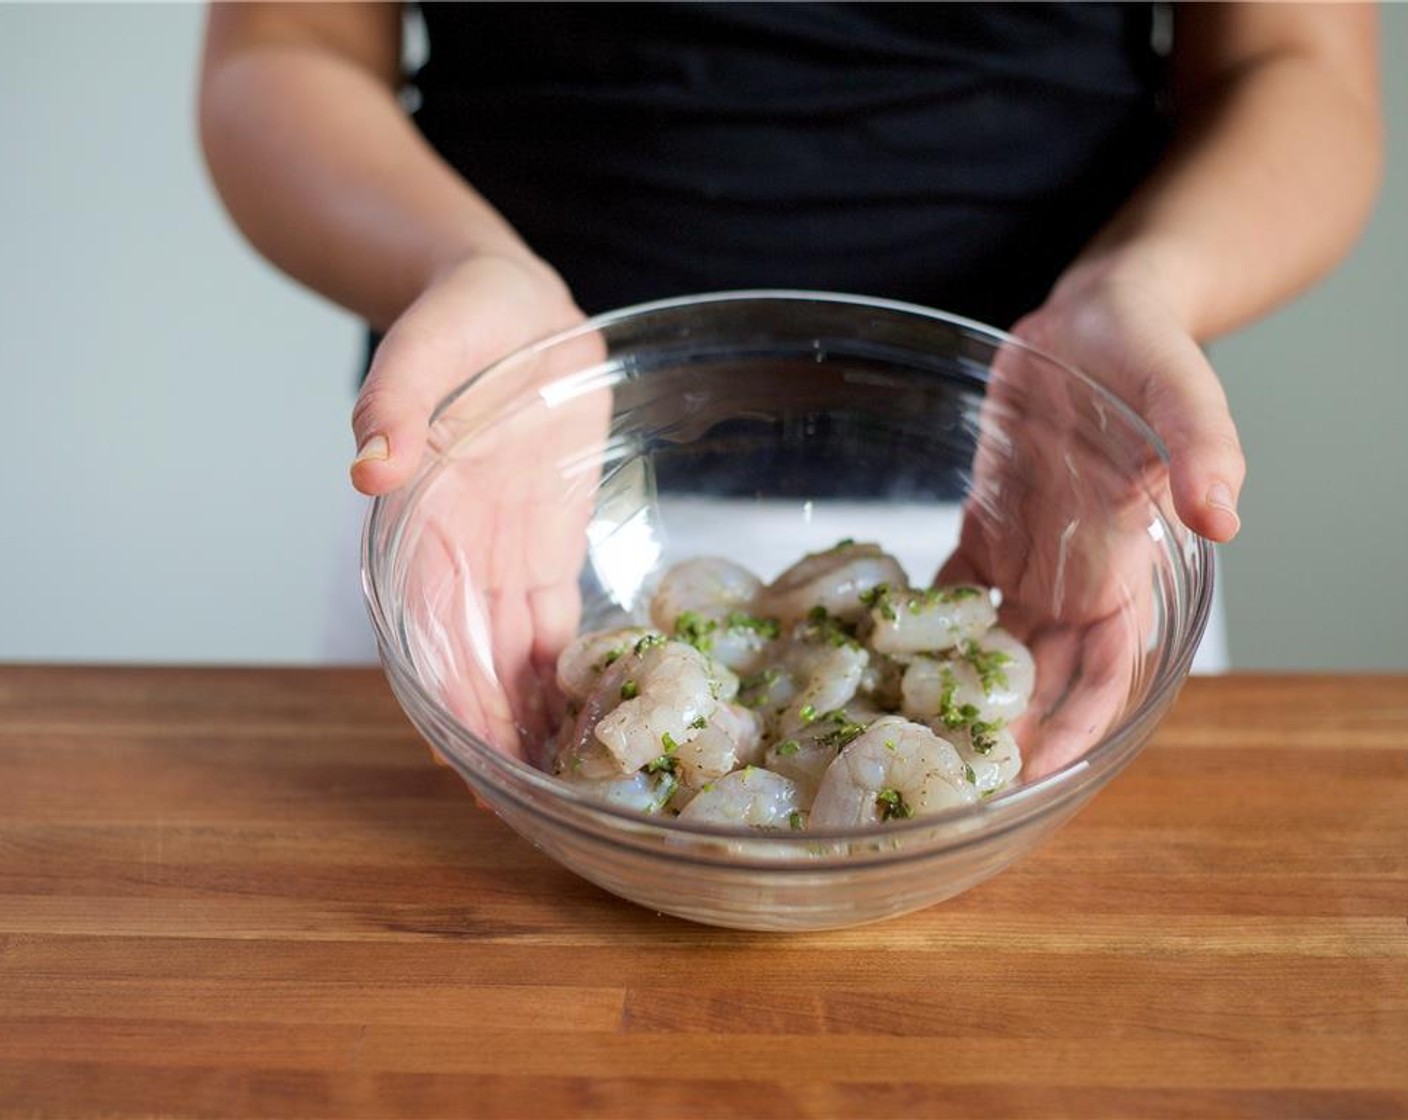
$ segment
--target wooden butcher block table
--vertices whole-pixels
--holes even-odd
[[[622,902],[563,871],[473,804],[453,772],[434,766],[376,670],[250,670],[0,667],[0,1114],[15,1116],[880,1117],[949,1116],[1408,1117],[1408,677],[1248,676],[1192,680],[1146,752],[1034,856],[950,903],[880,925],[817,935],[748,934],[693,925]]]

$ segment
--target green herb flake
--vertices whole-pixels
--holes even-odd
[[[673,635],[676,639],[687,643],[702,652],[708,652],[712,647],[712,635],[718,626],[717,622],[706,618],[695,611],[687,610],[680,613],[675,620]]]
[[[678,743],[668,731],[661,734],[661,741],[666,755],[672,755],[678,748]]]
[[[728,614],[725,619],[725,628],[732,631],[747,631],[755,633],[766,640],[775,640],[781,636],[781,624],[777,619],[759,617],[743,612],[735,611]]]
[[[703,730],[707,725],[707,719],[702,715],[691,722],[689,725],[692,729]]]
[[[855,538],[847,537],[838,541],[833,547],[832,551],[851,547],[855,545]]]
[[[851,720],[842,708],[826,714],[824,718],[835,725],[833,730],[819,737],[817,741],[820,745],[831,747],[839,751],[864,733],[866,725]]]
[[[636,698],[639,694],[639,688],[637,682],[633,680],[627,680],[620,686],[620,696],[621,700],[626,701]]]
[[[962,644],[960,655],[977,673],[985,695],[991,696],[998,688],[1008,688],[1008,677],[1003,667],[1013,662],[1013,657],[1003,651],[982,649],[976,641],[969,639]]]
[[[809,724],[816,720],[817,714],[814,705],[809,703],[802,706],[799,712],[799,716],[803,723]]]
[[[849,645],[859,646],[854,625],[848,625],[842,619],[829,613],[823,605],[816,605],[808,612],[806,625],[799,635],[802,640],[824,642],[838,648]]]
[[[964,768],[965,778],[968,783],[976,785],[977,781],[975,772],[970,764],[965,763]]]
[[[876,801],[877,810],[882,821],[909,818],[913,816],[913,810],[903,798],[899,791],[893,788],[887,788],[882,790],[877,794]]]
[[[884,741],[884,745],[887,750],[893,751],[897,751],[897,742],[892,738],[888,738]]]
[[[603,670],[616,662],[625,652],[624,647],[618,647],[609,651],[605,656],[599,667]]]
[[[652,775],[663,773],[674,775],[679,761],[667,752],[661,755],[647,763],[644,768],[646,773]]]
[[[798,810],[794,810],[789,813],[788,820],[790,829],[794,831],[804,830],[805,822],[802,812]]]
[[[990,722],[974,721],[970,729],[971,748],[980,755],[988,755],[998,746],[997,732],[1001,730],[1004,725],[1004,721],[1000,719]]]
[[[881,582],[866,590],[859,593],[859,600],[865,607],[873,612],[878,612],[882,618],[888,621],[896,621],[897,615],[892,599],[889,584]]]
[[[666,640],[664,636],[659,634],[647,634],[638,640],[634,646],[634,652],[636,656],[641,656],[647,651],[652,648],[663,644]]]
[[[769,688],[781,678],[781,671],[773,666],[742,678],[740,682],[740,691],[750,691],[758,689]]]
[[[777,751],[778,755],[783,756],[788,756],[795,755],[800,749],[801,745],[799,741],[795,739],[788,739],[778,744]]]
[[[958,683],[950,669],[946,667],[942,670],[941,678],[943,683],[939,707],[939,717],[947,728],[956,729],[969,725],[976,721],[980,713],[977,707],[967,703],[960,705],[956,703]]]

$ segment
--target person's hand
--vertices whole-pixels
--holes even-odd
[[[600,360],[600,339],[591,332],[541,354],[520,351],[523,345],[583,320],[556,275],[532,263],[482,257],[449,272],[397,321],[380,347],[353,419],[361,450],[352,471],[354,483],[367,494],[387,493],[409,482],[427,453],[443,460],[432,481],[419,494],[403,534],[402,631],[420,678],[459,722],[495,748],[522,757],[543,741],[550,721],[551,679],[557,654],[575,634],[580,610],[577,582],[586,547],[585,529],[610,402],[610,389],[592,388],[566,395],[537,392],[557,377]],[[432,409],[455,387],[516,349],[519,354],[463,390],[429,429]]]
[[[1198,341],[1192,336],[1156,267],[1129,253],[1117,261],[1078,265],[1064,276],[1044,305],[1015,324],[1012,334],[1089,375],[1131,406],[1156,431],[1170,455],[1172,497],[1180,520],[1193,531],[1215,542],[1229,542],[1241,528],[1236,508],[1247,468],[1223,388]]]
[[[443,272],[393,324],[378,348],[351,416],[357,451],[351,470],[352,483],[366,495],[389,493],[410,479],[421,461],[432,411],[452,388],[523,345],[579,323],[584,319],[563,282],[551,268],[534,257],[475,256]]]
[[[1214,540],[1229,540],[1240,527],[1234,506],[1246,470],[1223,392],[1203,353],[1154,284],[1129,271],[1119,277],[1099,271],[1072,277],[1044,306],[1018,323],[1012,332],[1027,343],[1087,373],[1129,404],[1154,428],[1171,454],[1168,467],[1132,440],[1113,437],[1111,447],[1098,447],[1089,437],[1098,428],[1083,397],[1020,346],[1006,349],[994,365],[960,545],[939,576],[945,582],[968,580],[999,587],[1003,595],[1002,622],[1031,646],[1037,665],[1037,688],[1030,710],[1013,731],[1028,752],[1025,776],[1031,781],[1083,755],[1120,717],[1155,622],[1151,581],[1157,544],[1149,535],[1152,505],[1169,506],[1188,529]]]

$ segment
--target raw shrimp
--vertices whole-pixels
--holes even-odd
[[[845,748],[823,777],[811,809],[809,825],[814,828],[864,827],[913,816],[922,816],[974,802],[979,795],[973,782],[968,781],[965,765],[952,744],[934,734],[929,728],[898,717],[887,716],[873,722],[868,729]]]
[[[695,737],[678,745],[673,754],[675,772],[685,790],[696,790],[707,783],[743,766],[760,762],[762,754],[762,721],[756,713],[738,704],[725,702],[718,705],[706,725]]]
[[[766,768],[792,780],[798,787],[804,803],[810,804],[826,771],[833,763],[842,749],[865,731],[866,727],[884,713],[861,703],[854,703],[841,710],[829,711],[796,733],[773,743],[767,749],[762,763]]]
[[[923,720],[940,719],[951,728],[975,721],[1013,720],[1025,710],[1031,695],[1035,673],[1031,655],[1024,645],[1001,628],[992,628],[979,640],[966,642],[948,659],[917,658],[907,667],[902,682],[902,712],[909,717]]]
[[[764,584],[751,571],[729,560],[715,557],[701,557],[677,563],[664,574],[651,600],[650,613],[652,621],[664,631],[671,631],[680,615],[686,612],[694,612],[708,618],[721,619],[730,611],[747,611]]]
[[[865,596],[873,625],[867,641],[875,651],[890,654],[943,651],[981,637],[996,622],[996,611],[987,590],[976,586],[958,585],[921,591],[897,592],[885,587],[877,587]]]
[[[757,612],[787,624],[801,620],[818,607],[844,622],[854,622],[863,617],[867,609],[860,596],[883,583],[894,589],[907,589],[907,578],[899,562],[872,543],[843,542],[829,550],[808,555],[785,571],[756,597]]]
[[[618,706],[627,680],[640,671],[640,659],[632,647],[601,671],[592,687],[576,707],[572,722],[563,730],[554,769],[559,776],[589,780],[604,780],[623,775],[623,768],[596,735],[596,728],[603,717]]]
[[[780,709],[774,708],[771,722],[777,734],[787,736],[805,727],[823,713],[840,709],[853,699],[861,682],[870,655],[858,645],[848,643],[836,646],[829,644],[793,643],[784,656],[783,669],[794,685],[790,697]]]
[[[1021,755],[1015,739],[1001,722],[991,723],[975,722],[956,729],[946,728],[941,721],[932,727],[935,732],[952,743],[972,773],[972,781],[980,795],[988,795],[1007,785],[1016,777],[1021,768]]]
[[[583,635],[570,644],[559,657],[557,663],[557,682],[561,690],[569,699],[580,702],[584,700],[604,670],[622,656],[630,652],[641,639],[656,634],[653,630],[636,627],[594,632]]]
[[[767,770],[751,766],[733,772],[705,785],[680,813],[680,822],[764,829],[785,830],[800,827],[802,806],[796,785],[787,778]]]
[[[594,733],[616,760],[622,772],[634,771],[694,738],[706,726],[721,701],[731,699],[737,689],[737,678],[694,648],[682,642],[664,641],[633,649],[630,661],[623,657],[611,667],[613,671],[624,662],[634,671],[616,686],[617,705],[597,722]],[[600,686],[616,678],[612,671],[602,676]]]
[[[685,561],[672,567],[663,577],[650,603],[651,620],[666,633],[676,633],[736,672],[751,672],[762,660],[769,641],[779,636],[778,622],[753,614],[753,603],[763,584],[754,574],[743,567],[725,559],[707,557]]]
[[[580,789],[596,799],[619,807],[649,814],[659,813],[665,808],[678,788],[677,779],[667,771],[648,772],[644,769],[628,774],[622,774],[612,766],[613,773],[603,777],[587,776],[586,769],[574,770],[569,766],[557,775],[566,783]]]

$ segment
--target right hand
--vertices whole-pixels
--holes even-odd
[[[541,359],[527,360],[459,398],[436,429],[433,451],[446,455],[444,467],[418,500],[405,534],[404,630],[420,677],[462,724],[499,751],[523,757],[542,744],[551,722],[552,680],[557,655],[575,634],[580,613],[578,586],[592,497],[590,480],[565,468],[597,451],[609,421],[609,388],[552,404],[532,389],[575,367],[600,360],[599,337],[589,334]],[[501,357],[584,319],[561,282],[545,265],[498,257],[474,259],[447,272],[395,322],[379,349],[353,416],[361,450],[352,470],[354,484],[366,494],[384,494],[412,480],[428,448],[430,414],[447,393]],[[483,430],[474,430],[512,395],[528,404]]]
[[[581,322],[585,317],[575,304],[565,284],[550,267],[535,257],[475,256],[445,270],[393,324],[378,349],[351,416],[358,451],[350,472],[354,486],[371,497],[396,489],[413,477],[424,452],[430,415],[442,398],[459,383],[521,346]]]

